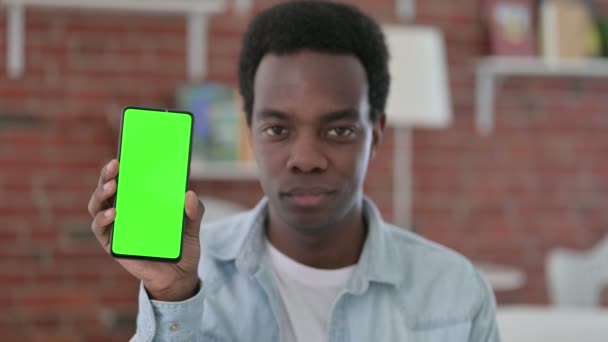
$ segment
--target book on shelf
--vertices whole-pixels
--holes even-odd
[[[531,56],[536,53],[535,28],[533,10],[533,0],[485,0],[484,5],[485,16],[490,48],[490,54],[495,55],[518,56]]]
[[[176,105],[178,109],[191,112],[194,116],[193,139],[193,159],[197,159],[203,163],[220,162],[224,164],[228,162],[248,162],[252,160],[248,139],[248,130],[242,109],[240,95],[237,90],[230,86],[218,83],[205,83],[201,84],[189,84],[180,86],[176,91]]]
[[[601,42],[598,29],[595,24],[591,10],[585,1],[579,0],[543,0],[539,9],[541,50],[544,57],[548,59],[568,59],[585,58],[601,54]]]

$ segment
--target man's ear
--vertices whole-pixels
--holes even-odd
[[[380,143],[381,143],[384,131],[386,124],[386,114],[381,112],[375,122],[373,123],[372,134],[373,134],[372,139],[372,145],[370,151],[370,158],[373,159],[377,152]]]

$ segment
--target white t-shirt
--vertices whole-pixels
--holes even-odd
[[[343,268],[330,270],[313,268],[294,261],[279,251],[266,240],[267,258],[272,269],[283,302],[288,316],[288,325],[283,328],[283,342],[314,342],[327,341],[328,326],[332,310],[337,297],[345,287],[353,272],[355,265]]]

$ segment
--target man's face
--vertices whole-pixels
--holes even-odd
[[[262,188],[269,199],[271,214],[300,231],[311,232],[322,230],[342,220],[351,210],[359,205],[363,195],[363,185],[369,159],[374,155],[384,126],[384,117],[374,124],[370,119],[367,78],[363,66],[355,56],[302,51],[296,53],[278,56],[273,54],[266,55],[259,65],[254,82],[254,102],[251,127],[251,144],[258,164]]]

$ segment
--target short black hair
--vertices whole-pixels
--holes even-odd
[[[247,122],[251,125],[254,93],[253,87],[255,75],[260,62],[265,55],[270,53],[280,55],[294,53],[306,49],[314,51],[342,54],[350,54],[356,56],[362,64],[366,72],[369,88],[368,99],[371,107],[370,118],[374,123],[384,111],[390,84],[390,77],[388,69],[389,52],[381,29],[375,21],[354,6],[341,3],[312,0],[297,0],[280,4],[261,12],[253,19],[244,35],[239,60],[239,86]]]

